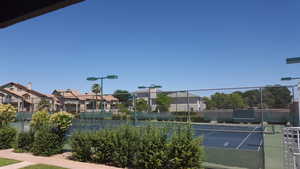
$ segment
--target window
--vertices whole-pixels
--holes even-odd
[[[30,99],[30,95],[29,94],[25,94],[23,95],[24,99],[29,100]]]

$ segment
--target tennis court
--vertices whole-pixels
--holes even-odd
[[[220,125],[216,125],[194,124],[193,127],[195,131],[196,136],[203,136],[204,140],[203,141],[204,146],[208,147],[225,148],[237,149],[250,150],[259,150],[260,147],[262,142],[262,136],[261,131],[262,131],[260,126],[232,126]]]

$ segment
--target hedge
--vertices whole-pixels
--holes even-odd
[[[204,156],[204,152],[202,146],[201,138],[194,138],[191,128],[179,128],[175,130],[170,130],[170,128],[162,128],[150,126],[137,128],[138,127],[122,126],[121,127],[109,130],[104,130],[93,132],[76,132],[71,138],[71,145],[73,152],[73,158],[78,161],[100,163],[125,168],[125,167],[137,169],[172,169],[176,168],[181,169],[186,169],[201,168]]]
[[[11,148],[15,140],[16,134],[17,133],[16,129],[8,126],[4,126],[6,127],[0,127],[0,149],[6,149]]]

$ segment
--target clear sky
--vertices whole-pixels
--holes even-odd
[[[300,0],[294,0],[134,0],[86,0],[85,2],[50,13],[18,24],[5,29],[0,29],[0,80],[1,84],[12,81],[24,84],[32,81],[34,89],[44,92],[49,93],[55,89],[78,89],[82,91],[88,91],[92,83],[85,80],[89,76],[112,74],[118,74],[120,79],[106,81],[104,87],[106,94],[118,89],[134,90],[140,85],[160,84],[166,90],[210,88],[278,84],[290,84],[280,82],[280,78],[284,76],[300,76],[300,64],[290,65],[285,64],[286,57],[300,57]]]

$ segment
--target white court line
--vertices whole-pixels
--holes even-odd
[[[256,130],[258,126],[257,125],[254,129],[254,130],[251,130],[253,131],[249,133],[242,141],[236,148],[237,149],[239,149],[247,140],[252,134],[253,132],[254,131]]]

